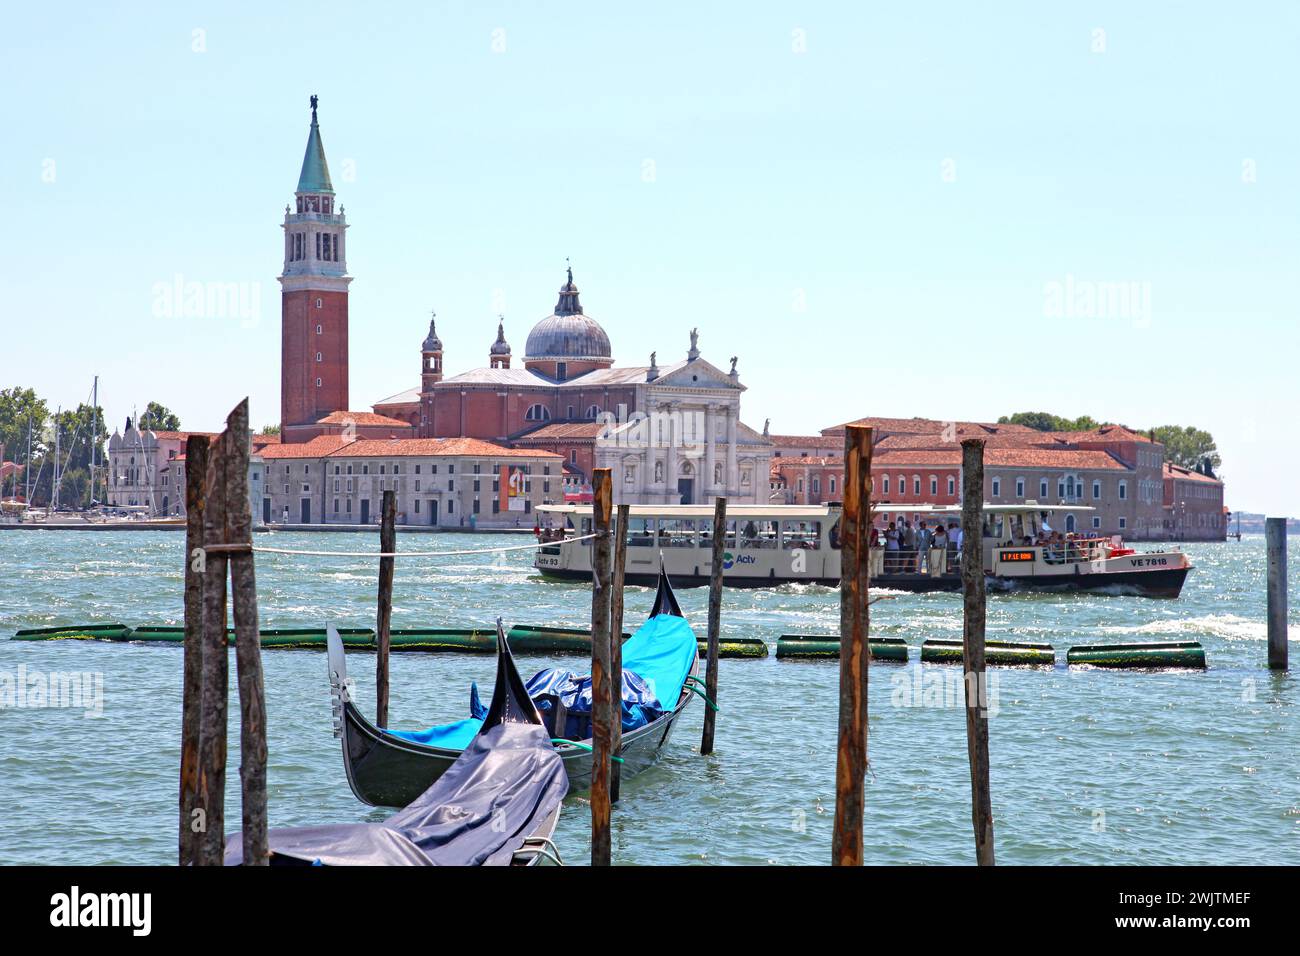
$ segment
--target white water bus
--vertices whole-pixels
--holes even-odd
[[[996,588],[1042,591],[1096,591],[1152,597],[1177,597],[1192,566],[1181,550],[1133,551],[1117,536],[1062,535],[1052,516],[1058,511],[1080,512],[1093,510],[1076,505],[1060,508],[1031,501],[1021,505],[984,505],[982,546],[986,583]],[[740,505],[728,508],[724,560],[724,582],[731,587],[767,587],[789,582],[837,586],[840,578],[839,503],[805,506]],[[661,554],[665,568],[676,586],[707,586],[711,562],[713,505],[631,505],[625,578],[627,584],[654,586]],[[886,548],[884,534],[888,517],[960,525],[961,506],[914,506],[878,504],[876,526],[881,532],[881,546],[870,548],[870,575],[873,586],[915,592],[961,590],[956,541],[924,553]],[[544,505],[538,507],[539,544],[533,565],[546,577],[589,581],[591,574],[591,540],[573,541],[592,532],[591,505]]]

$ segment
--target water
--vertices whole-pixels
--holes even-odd
[[[998,669],[990,732],[997,855],[1000,863],[1300,864],[1300,690],[1295,679],[1266,671],[1264,539],[1257,536],[1230,543],[1188,546],[1196,567],[1179,601],[1071,595],[995,595],[989,600],[988,637],[1053,642],[1060,654],[1072,643],[1195,638],[1207,647],[1207,673]],[[0,709],[0,863],[171,863],[175,860],[181,669],[180,647],[78,642],[29,643],[6,640],[17,628],[101,621],[181,623],[181,536],[173,532],[0,532],[0,673],[70,671],[103,673],[103,716],[90,719],[79,709]],[[615,862],[645,864],[726,863],[824,864],[829,860],[834,801],[837,663],[722,660],[716,754],[698,755],[702,707],[691,705],[658,767],[626,783],[612,821]],[[974,858],[961,695],[910,694],[956,673],[956,668],[917,664],[916,649],[926,637],[960,637],[960,595],[899,595],[873,607],[873,633],[905,637],[913,649],[913,663],[872,667],[866,857],[871,863],[969,863]],[[349,791],[331,721],[322,651],[266,651],[271,825],[378,820],[387,813],[360,804]],[[501,556],[398,561],[393,626],[489,624],[498,613],[509,622],[587,625],[590,590],[534,577],[526,550]],[[257,573],[262,625],[373,625],[377,561],[259,555]],[[491,657],[397,653],[391,661],[393,726],[411,728],[464,716],[470,680],[491,686]],[[839,595],[831,589],[790,585],[775,590],[726,592],[724,635],[776,638],[787,632],[835,632]],[[588,856],[589,809],[583,796],[569,797],[556,836],[562,854],[575,863]],[[378,545],[374,535],[258,535],[258,545],[358,551]],[[401,537],[403,550],[446,549],[522,543],[518,536]],[[373,654],[350,656],[362,709],[373,712]],[[237,725],[232,724],[227,822],[238,826]],[[707,592],[679,591],[684,610],[702,634]],[[651,591],[633,587],[627,597],[627,622],[636,623],[649,610]],[[551,659],[523,655],[525,676]],[[1290,604],[1295,622],[1300,599],[1293,577]]]

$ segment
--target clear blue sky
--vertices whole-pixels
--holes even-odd
[[[358,408],[418,382],[418,346],[436,307],[449,372],[484,364],[499,310],[518,354],[531,325],[551,310],[569,255],[588,311],[605,325],[623,365],[684,355],[692,325],[715,365],[739,355],[746,421],[781,432],[808,432],[864,414],[981,418],[1032,408],[1146,425],[1193,422],[1217,436],[1232,507],[1298,514],[1297,378],[1300,8],[1291,3],[704,4],[438,3],[313,4],[95,4],[59,15],[31,3],[9,9],[0,47],[2,333],[0,385],[26,384],[65,407],[86,399],[94,373],[113,424],[155,399],[178,411],[185,427],[210,428],[246,393],[258,424],[278,419],[280,222],[298,173],[309,124],[308,95],[318,92],[324,145],[350,225],[352,407]],[[155,312],[156,284],[258,283],[258,321]],[[1130,281],[1150,295],[1117,317],[1052,309],[1050,289]]]

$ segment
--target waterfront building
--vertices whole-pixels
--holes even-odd
[[[215,433],[141,429],[128,417],[121,432],[115,429],[108,443],[108,463],[109,467],[106,506],[119,508],[142,509],[149,516],[175,517],[185,514],[185,486],[183,464],[186,441],[191,434],[208,435],[215,438]]]
[[[1043,432],[1016,425],[912,419],[866,418],[853,423],[873,426],[873,501],[883,520],[906,515],[908,505],[960,505],[962,481],[960,440],[976,436],[985,441],[984,500],[996,504],[1040,503],[1058,510],[1059,531],[1123,536],[1131,540],[1222,540],[1227,530],[1223,519],[1223,486],[1219,480],[1164,463],[1164,447],[1148,436],[1114,424],[1083,432]],[[841,454],[784,456],[773,459],[771,486],[785,504],[815,504],[838,499],[843,493],[833,490],[844,479]],[[843,442],[843,424],[821,432]],[[800,436],[786,436],[785,447],[801,448]],[[811,435],[801,443],[809,450],[817,449]]]

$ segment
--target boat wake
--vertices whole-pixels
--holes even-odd
[[[1111,634],[1148,635],[1200,637],[1211,636],[1230,641],[1267,641],[1267,624],[1261,620],[1254,620],[1231,614],[1213,614],[1180,619],[1154,621],[1135,626],[1106,626],[1098,629]],[[1290,641],[1300,640],[1300,629],[1293,624],[1289,629],[1288,637]]]

